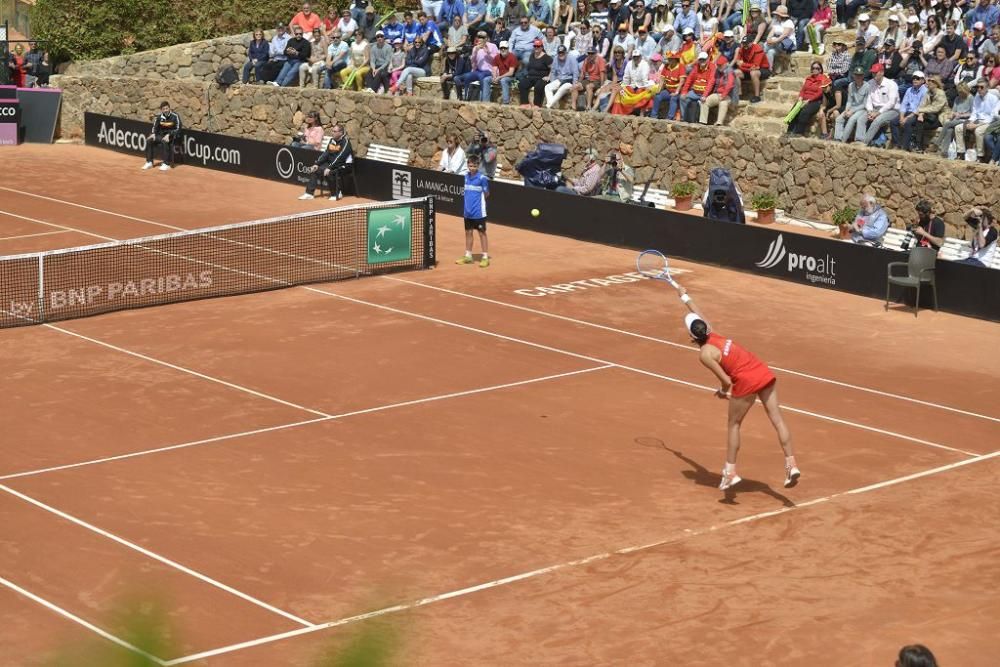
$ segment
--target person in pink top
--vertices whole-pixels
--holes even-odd
[[[814,55],[823,55],[825,52],[825,45],[823,42],[823,35],[831,26],[833,19],[833,12],[829,0],[820,0],[820,1],[809,22],[806,29],[809,41]]]
[[[323,27],[323,21],[321,17],[312,11],[310,3],[303,3],[301,11],[296,14],[289,23],[290,28],[298,24],[302,28],[305,35],[311,36],[314,29]]]
[[[301,130],[292,141],[292,146],[300,148],[306,148],[316,150],[321,150],[324,139],[324,131],[318,111],[309,111],[306,115],[305,124]]]
[[[470,56],[471,69],[469,73],[458,76],[455,80],[457,85],[464,86],[464,100],[470,100],[471,86],[478,83],[480,87],[480,101],[485,102],[491,101],[494,62],[499,53],[497,47],[489,40],[485,31],[478,31],[475,40]]]
[[[777,433],[780,445],[785,455],[785,472],[784,487],[789,488],[796,486],[801,475],[795,460],[789,429],[783,420],[776,390],[776,379],[770,368],[753,354],[732,340],[712,331],[707,322],[698,312],[686,290],[679,286],[680,298],[690,311],[685,317],[685,327],[693,341],[700,346],[700,362],[717,377],[721,385],[715,396],[729,401],[728,418],[727,456],[719,488],[725,491],[742,481],[736,472],[736,461],[740,445],[740,429],[744,418],[759,397],[763,404],[767,415]]]

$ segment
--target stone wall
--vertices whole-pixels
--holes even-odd
[[[154,50],[99,60],[69,63],[61,73],[73,76],[120,76],[157,79],[202,79],[213,80],[216,73],[222,66],[231,64],[240,69],[246,60],[247,48],[252,38],[252,33],[238,35],[191,43],[181,44]]]
[[[950,236],[967,236],[961,213],[975,202],[997,207],[996,167],[800,138],[785,139],[751,134],[728,128],[706,127],[639,118],[453,102],[438,99],[387,97],[364,93],[235,85],[222,92],[214,83],[188,80],[158,80],[65,75],[54,82],[65,91],[62,126],[64,136],[80,136],[84,110],[148,120],[162,99],[169,99],[190,127],[268,141],[287,141],[308,110],[319,109],[327,125],[334,118],[344,123],[360,155],[371,142],[411,148],[415,166],[436,166],[445,133],[457,132],[467,143],[478,127],[486,130],[499,146],[504,173],[511,174],[511,165],[539,142],[552,141],[567,145],[571,157],[564,166],[567,173],[575,175],[585,148],[592,146],[603,152],[618,148],[641,182],[653,180],[653,187],[665,188],[680,180],[694,180],[702,187],[712,166],[728,166],[746,195],[767,191],[777,194],[780,207],[797,217],[829,221],[833,211],[847,204],[856,205],[860,192],[871,191],[882,201],[897,225],[914,218],[916,200],[927,197],[945,214]]]

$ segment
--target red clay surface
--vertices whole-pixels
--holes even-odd
[[[718,331],[733,336],[773,365],[805,477],[797,489],[783,490],[780,450],[759,408],[746,421],[739,469],[747,482],[728,498],[715,490],[724,453],[725,405],[702,388],[712,385],[680,328],[681,307],[662,286],[645,281],[532,297],[514,291],[630,272],[634,252],[492,226],[493,265],[488,270],[451,264],[463,247],[460,220],[439,216],[438,270],[153,308],[0,333],[6,424],[0,473],[0,577],[111,633],[111,615],[129,593],[164,594],[176,634],[164,661],[223,648],[219,654],[183,665],[300,665],[372,622],[397,627],[403,645],[396,664],[889,665],[902,643],[926,642],[945,665],[992,665],[999,646],[1000,541],[991,529],[1000,508],[996,379],[1000,369],[995,350],[996,324],[939,313],[883,312],[880,302],[684,262],[682,280]],[[10,152],[10,176],[0,191],[0,253],[27,252],[323,208],[331,202],[298,202],[298,188],[189,168],[141,173],[139,160],[89,148],[24,146]],[[34,664],[92,632],[0,585],[0,664]],[[322,624],[425,597],[427,604],[323,630],[295,622]],[[451,592],[554,566],[553,570],[441,599]],[[581,559],[644,545],[650,547],[573,564]],[[935,471],[888,486],[884,481]],[[81,166],[66,180],[65,163]]]

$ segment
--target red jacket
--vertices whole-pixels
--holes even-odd
[[[695,65],[691,70],[684,82],[681,92],[682,95],[686,95],[689,91],[693,91],[705,98],[711,93],[714,86],[716,75],[714,64],[708,63],[704,69],[701,69],[699,65]]]
[[[799,94],[800,98],[808,102],[819,100],[823,95],[823,88],[831,84],[831,80],[825,73],[810,74],[805,80]]]
[[[662,89],[674,94],[678,92],[687,70],[683,64],[679,63],[672,69],[665,65],[662,67],[661,72]]]
[[[719,70],[717,74],[717,78],[714,92],[722,98],[725,98],[729,96],[736,82],[735,76],[731,69],[726,69],[724,70]]]
[[[737,50],[735,58],[739,61],[739,68],[746,73],[753,69],[769,70],[770,68],[764,49],[757,43],[752,43],[749,48],[741,47]]]

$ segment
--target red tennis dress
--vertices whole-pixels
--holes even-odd
[[[726,339],[715,333],[709,333],[707,343],[719,349],[722,355],[720,365],[733,382],[732,391],[732,397],[740,397],[753,394],[765,388],[777,380],[769,368],[753,354],[730,339]]]

